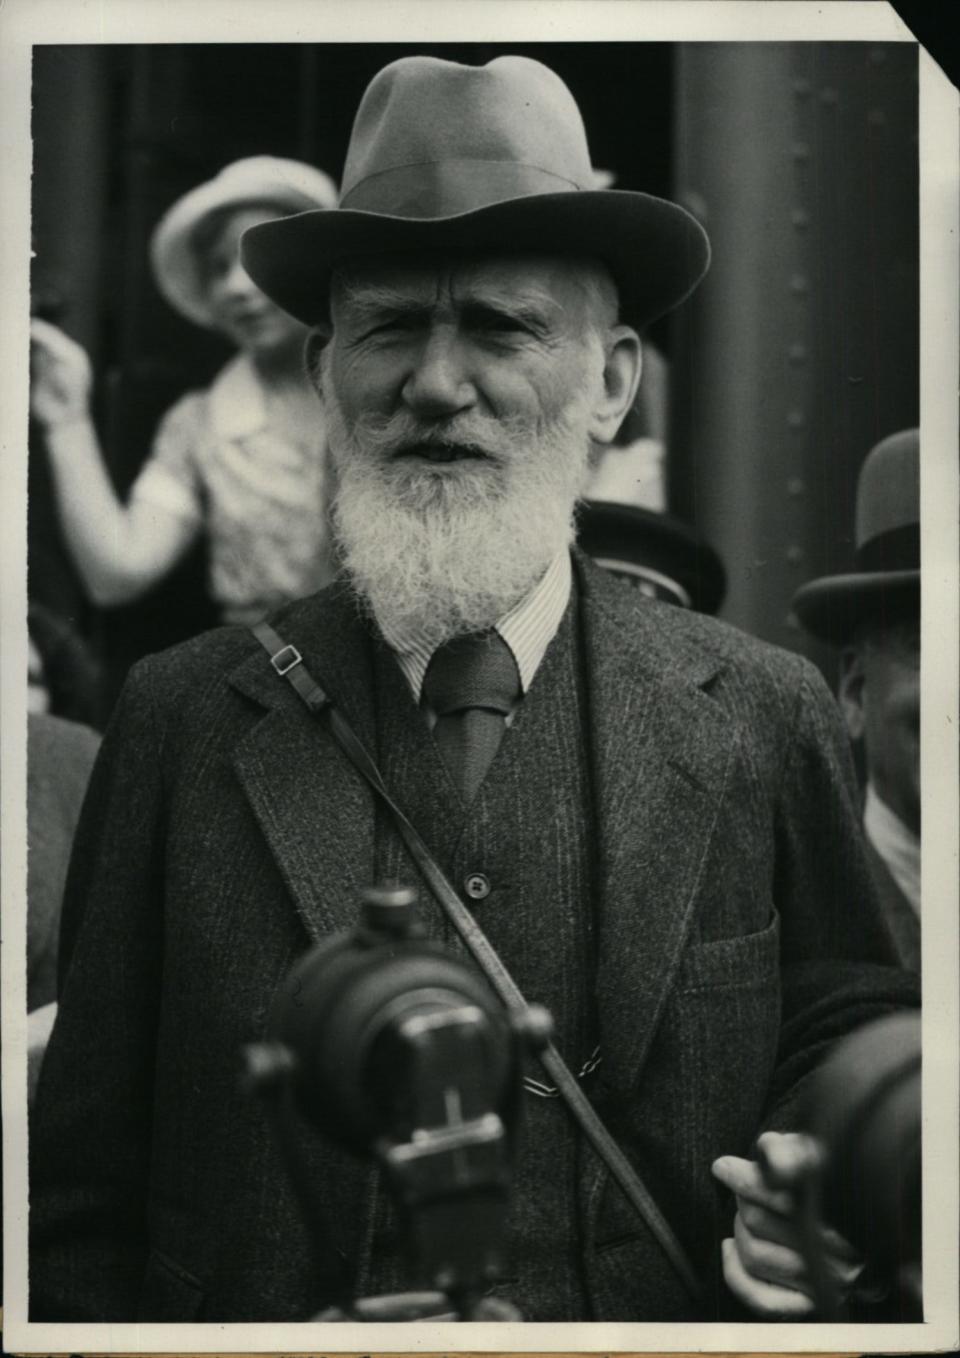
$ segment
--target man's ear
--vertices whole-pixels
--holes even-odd
[[[641,341],[636,331],[626,325],[616,325],[609,330],[605,338],[605,349],[602,392],[594,407],[590,428],[590,436],[596,443],[608,444],[612,442],[635,399],[642,371]]]
[[[304,356],[305,368],[309,379],[318,395],[322,398],[323,394],[322,385],[323,354],[331,336],[328,328],[321,326],[316,326],[309,334],[305,342]]]
[[[864,688],[866,676],[861,652],[857,648],[847,647],[841,654],[841,674],[838,691],[838,700],[851,740],[858,741],[863,737],[866,723],[864,706],[865,702]]]

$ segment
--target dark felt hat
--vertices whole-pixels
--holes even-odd
[[[379,72],[367,88],[356,116],[346,160],[339,207],[332,211],[308,212],[253,228],[243,236],[242,256],[246,269],[263,292],[296,318],[310,325],[325,317],[331,269],[345,258],[405,253],[444,254],[497,252],[575,255],[604,261],[619,287],[622,319],[640,327],[679,304],[699,282],[709,265],[709,244],[702,226],[679,205],[639,192],[597,189],[581,115],[569,89],[555,73],[537,61],[517,56],[502,56],[481,67],[417,55],[398,60]]]
[[[718,553],[684,522],[667,514],[624,503],[587,499],[578,509],[578,544],[595,562],[616,574],[626,577],[645,594],[709,614],[717,613],[727,588],[725,569]]]
[[[859,473],[856,498],[855,561],[852,570],[811,581],[798,589],[792,607],[804,627],[817,638],[842,645],[858,625],[868,622],[898,619],[920,611],[919,429],[910,429],[890,435],[870,450]]]

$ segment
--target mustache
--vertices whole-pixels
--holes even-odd
[[[500,462],[520,445],[526,443],[537,431],[535,423],[520,416],[494,417],[474,412],[428,423],[401,409],[389,415],[365,414],[354,422],[349,441],[355,450],[389,459],[428,448],[448,450]]]

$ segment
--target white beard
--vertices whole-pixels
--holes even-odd
[[[491,627],[533,588],[558,552],[568,548],[575,536],[573,510],[587,478],[589,451],[585,393],[578,392],[548,429],[469,413],[439,427],[426,424],[402,410],[391,417],[368,417],[349,430],[326,374],[324,404],[336,486],[331,514],[340,554],[353,587],[374,616],[387,640],[415,636],[420,644],[433,649],[454,636]],[[456,442],[482,448],[490,458],[434,467],[418,461],[391,460],[392,451],[413,442]]]

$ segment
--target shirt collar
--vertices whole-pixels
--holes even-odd
[[[864,831],[900,888],[918,915],[920,914],[921,894],[921,841],[881,799],[872,783],[868,783],[864,811]]]
[[[227,439],[241,438],[255,433],[267,425],[267,413],[264,391],[253,364],[246,354],[240,353],[217,374],[208,391],[208,408],[211,427],[217,436]]]
[[[527,595],[495,624],[495,629],[511,649],[518,667],[523,693],[528,690],[550,642],[556,633],[569,601],[572,575],[569,551],[563,550],[553,560],[543,576]],[[415,633],[385,635],[416,700],[419,704],[424,675],[432,653],[431,648],[423,643]]]

